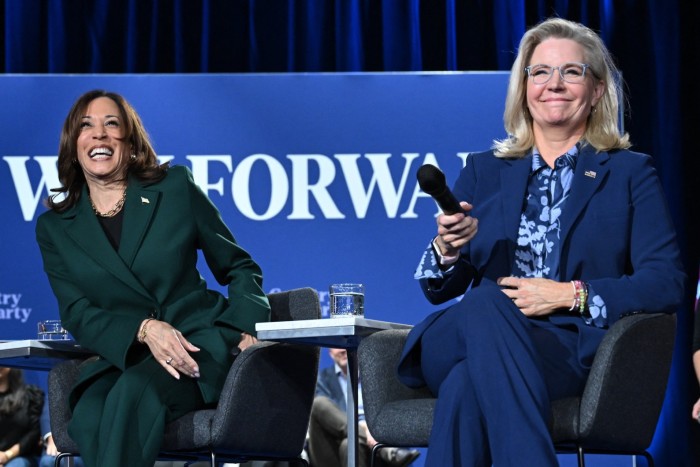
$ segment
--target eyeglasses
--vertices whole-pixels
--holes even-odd
[[[534,84],[545,84],[553,77],[554,70],[558,70],[561,79],[569,83],[578,84],[583,82],[585,78],[586,72],[590,65],[576,62],[571,62],[555,67],[549,65],[539,64],[529,66],[524,69],[532,80]]]

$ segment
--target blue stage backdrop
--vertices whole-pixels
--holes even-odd
[[[499,73],[183,75],[0,75],[0,125],[3,134],[0,144],[0,211],[3,225],[0,246],[0,339],[34,338],[38,320],[58,317],[56,303],[44,274],[34,232],[36,218],[46,210],[42,203],[57,182],[56,157],[60,131],[66,112],[77,97],[88,89],[101,88],[121,93],[136,107],[149,131],[161,160],[191,167],[196,181],[216,204],[240,244],[261,264],[266,292],[308,286],[318,289],[327,316],[329,283],[348,281],[366,283],[366,317],[413,324],[432,310],[412,277],[421,252],[435,233],[436,204],[416,184],[417,167],[428,162],[443,168],[451,185],[469,152],[489,148],[494,138],[504,137],[502,116],[508,73]],[[201,271],[212,287],[218,288],[203,261]]]
[[[434,309],[425,299],[412,275],[423,250],[435,233],[436,204],[420,190],[415,179],[418,167],[426,162],[440,166],[451,185],[470,152],[490,148],[493,139],[505,137],[502,120],[508,73],[489,73],[276,74],[250,75],[0,75],[0,158],[0,215],[3,221],[0,248],[0,339],[34,338],[37,320],[58,318],[56,303],[44,274],[34,232],[35,220],[45,209],[42,202],[57,184],[56,155],[62,122],[73,101],[86,90],[101,88],[122,93],[138,110],[162,160],[191,167],[196,180],[218,207],[237,239],[262,266],[266,292],[309,286],[319,291],[325,317],[328,312],[328,284],[347,281],[366,283],[366,317],[413,324]],[[627,466],[634,462],[626,456],[595,456],[588,461],[598,467]],[[45,386],[44,372],[25,372],[28,381]],[[200,270],[212,288],[219,288],[202,260]],[[559,456],[561,466],[576,466],[575,455]],[[322,366],[330,364],[327,350],[322,350]],[[416,467],[423,466],[426,450],[422,448]]]

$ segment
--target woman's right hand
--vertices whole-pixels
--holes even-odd
[[[252,345],[258,343],[258,342],[257,338],[251,335],[244,332],[242,333],[241,334],[241,338],[239,342],[238,347],[242,352]]]
[[[142,325],[147,326],[147,332],[143,341],[149,348],[151,352],[164,369],[174,377],[180,380],[180,373],[193,378],[199,378],[199,369],[195,360],[190,356],[190,352],[198,352],[200,349],[190,343],[182,334],[182,333],[166,322],[152,319]]]
[[[694,405],[692,411],[692,418],[700,423],[700,399],[698,399],[698,400]]]
[[[472,209],[473,205],[463,201],[459,203],[464,212],[450,215],[440,214],[436,219],[438,227],[437,232],[436,242],[441,251],[439,252],[444,256],[456,256],[459,252],[461,248],[474,238],[478,230],[478,219],[470,216],[469,213]]]
[[[45,445],[46,454],[53,457],[56,457],[59,453],[53,440],[53,438],[51,434],[49,434],[46,440]]]

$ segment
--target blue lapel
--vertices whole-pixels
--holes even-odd
[[[504,219],[504,234],[509,241],[506,243],[509,245],[508,252],[511,265],[515,252],[520,222],[520,216],[522,212],[530,173],[532,165],[532,159],[528,157],[516,159],[504,159],[505,165],[500,172],[500,192],[502,195],[502,219]]]
[[[574,224],[581,216],[590,199],[595,193],[603,181],[607,178],[609,170],[605,165],[611,156],[606,152],[595,153],[595,148],[589,145],[585,145],[581,150],[578,157],[570,194],[566,202],[565,208],[562,214],[561,223],[561,238],[560,247],[563,248]]]

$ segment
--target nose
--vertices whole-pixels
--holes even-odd
[[[564,81],[561,70],[557,67],[552,71],[552,75],[548,82],[547,83],[549,87],[554,88],[559,88],[563,87],[563,83]]]
[[[107,134],[105,128],[102,126],[97,126],[92,129],[92,137],[95,139],[101,139],[105,138]]]

